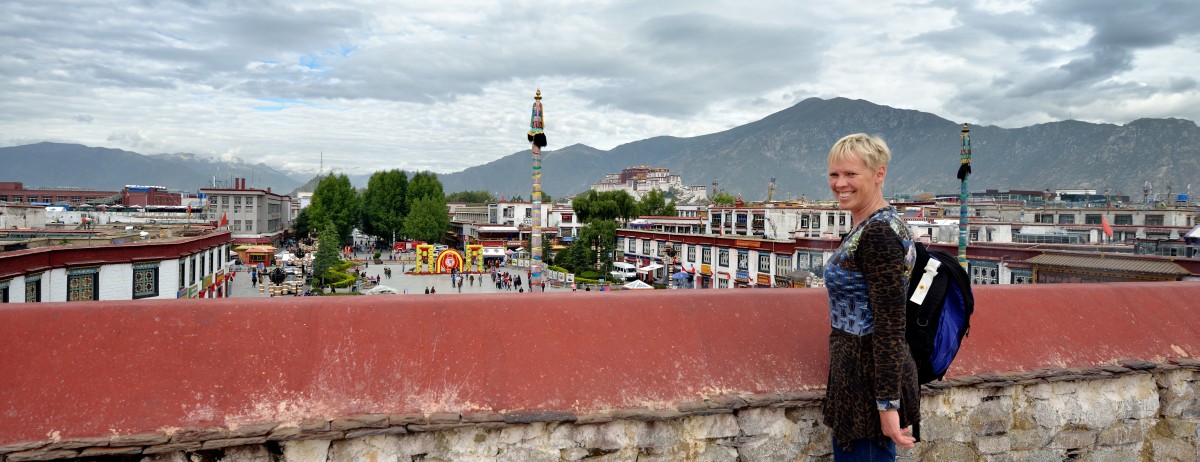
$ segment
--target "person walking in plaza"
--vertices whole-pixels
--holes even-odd
[[[836,141],[828,156],[828,176],[829,186],[841,209],[851,211],[853,228],[829,259],[824,272],[830,308],[831,333],[829,339],[830,366],[825,399],[822,404],[823,421],[832,431],[834,461],[896,460],[896,447],[912,448],[919,437],[920,399],[916,365],[910,354],[905,337],[906,293],[909,273],[915,259],[911,235],[899,212],[883,198],[883,187],[891,154],[883,138],[854,133]]]

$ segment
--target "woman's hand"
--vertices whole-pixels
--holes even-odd
[[[884,435],[890,438],[898,447],[911,448],[915,447],[915,438],[911,436],[912,426],[901,429],[899,425],[900,420],[899,415],[897,410],[888,410],[886,411],[880,411],[881,428]]]

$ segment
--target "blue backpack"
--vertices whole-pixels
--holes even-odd
[[[968,335],[974,303],[968,274],[955,257],[939,250],[928,250],[921,242],[913,242],[916,252],[916,258],[910,279],[907,293],[906,336],[909,347],[918,369],[918,380],[920,384],[942,379],[959,350],[963,338]]]

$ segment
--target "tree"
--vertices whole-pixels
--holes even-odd
[[[384,240],[389,241],[397,235],[402,233],[404,220],[409,211],[408,195],[409,183],[406,173],[400,170],[392,170],[375,172],[369,180],[367,188],[362,195],[362,211],[363,231],[368,234],[377,236]]]
[[[580,254],[587,256],[584,267],[607,271],[616,250],[616,231],[619,225],[613,220],[596,220],[586,224],[580,231],[578,238],[574,241],[569,249],[575,252],[570,258],[579,258]],[[572,269],[577,271],[583,268],[577,267]]]
[[[723,191],[719,191],[710,199],[716,206],[734,206],[736,198],[727,192]]]
[[[317,252],[313,261],[313,279],[320,278],[320,288],[325,286],[324,276],[327,271],[338,263],[340,259],[338,256],[341,242],[338,239],[337,227],[331,222],[327,222],[321,233],[320,233]]]
[[[359,225],[359,199],[357,191],[352,186],[348,177],[342,174],[323,177],[313,194],[312,201],[309,207],[310,219],[312,223],[319,223],[332,222],[336,228],[338,244],[344,243],[349,240],[352,230]],[[323,233],[322,240],[331,238]]]
[[[495,202],[494,197],[488,191],[462,191],[448,194],[445,201],[449,202],[478,203],[484,203]]]
[[[404,222],[404,234],[409,237],[432,243],[439,243],[450,228],[450,223],[444,196],[431,196],[418,199],[412,204],[410,213]]]
[[[576,196],[572,201],[572,208],[582,223],[587,223],[592,220],[613,220],[620,218],[627,220],[633,217],[636,213],[636,203],[626,191],[622,190],[599,192],[590,189],[586,194]]]
[[[306,238],[312,233],[310,216],[308,207],[304,209],[301,209],[296,218],[292,223],[292,227],[297,238],[302,239]]]
[[[408,191],[407,193],[408,203],[411,208],[417,199],[426,197],[435,196],[445,202],[445,196],[442,185],[438,179],[436,174],[428,171],[415,173],[408,184]]]
[[[646,194],[637,204],[638,216],[673,216],[677,215],[675,208],[675,201],[672,200],[668,203],[662,192],[654,188]]]

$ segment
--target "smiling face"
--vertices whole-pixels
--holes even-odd
[[[869,168],[863,158],[854,151],[849,154],[830,160],[828,175],[830,188],[842,209],[851,211],[855,223],[860,222],[876,210],[887,204],[882,195],[882,186],[886,173],[886,165],[882,165],[873,170]]]

